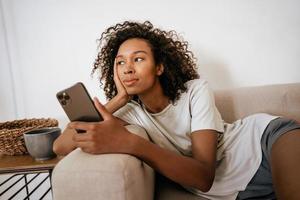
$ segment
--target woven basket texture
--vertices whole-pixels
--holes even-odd
[[[28,154],[25,144],[23,133],[31,130],[40,128],[49,127],[57,127],[59,122],[55,119],[51,118],[33,118],[31,119],[24,119],[4,122],[0,124],[0,154],[9,155],[21,155]]]

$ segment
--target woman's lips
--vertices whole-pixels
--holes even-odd
[[[128,80],[124,80],[123,83],[127,86],[131,86],[135,84],[138,80],[139,79],[132,79]]]

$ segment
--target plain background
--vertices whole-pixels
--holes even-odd
[[[155,0],[149,1],[131,0],[127,1],[75,0],[0,0],[0,121],[26,118],[53,117],[59,119],[62,128],[68,121],[55,97],[56,92],[79,81],[84,83],[92,96],[98,96],[104,104],[106,100],[98,83],[97,76],[91,78],[90,74],[97,51],[97,44],[96,40],[107,27],[126,20],[136,20],[140,22],[148,19],[157,27],[167,30],[176,30],[180,36],[189,42],[190,48],[197,58],[200,75],[208,80],[213,90],[249,86],[300,82],[300,1],[294,0],[192,0],[188,1],[176,0],[169,1]]]

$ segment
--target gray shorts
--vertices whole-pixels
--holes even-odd
[[[276,118],[269,123],[262,136],[261,142],[262,152],[262,161],[256,173],[249,183],[244,191],[239,192],[237,199],[276,199],[275,193],[273,188],[272,179],[271,169],[270,165],[271,149],[273,144],[280,136],[289,131],[296,129],[300,129],[300,123],[290,119],[282,118]]]

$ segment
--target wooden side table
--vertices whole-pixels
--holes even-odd
[[[10,197],[7,199],[12,199],[20,192],[25,188],[27,196],[23,199],[29,199],[32,194],[49,178],[50,182],[50,188],[44,193],[40,199],[46,196],[51,189],[51,175],[52,171],[55,166],[59,161],[62,157],[57,157],[49,160],[43,161],[35,161],[30,155],[14,156],[8,156],[0,154],[0,174],[13,174],[12,176],[0,183],[0,187],[1,187],[8,183],[14,177],[18,176],[18,178],[15,182],[8,186],[5,190],[0,193],[0,197],[10,190],[16,184],[22,180],[26,180],[24,186],[19,189]],[[28,184],[29,184],[42,173],[47,173],[48,175],[31,191],[29,191]],[[36,174],[31,180],[27,180],[27,174]]]

